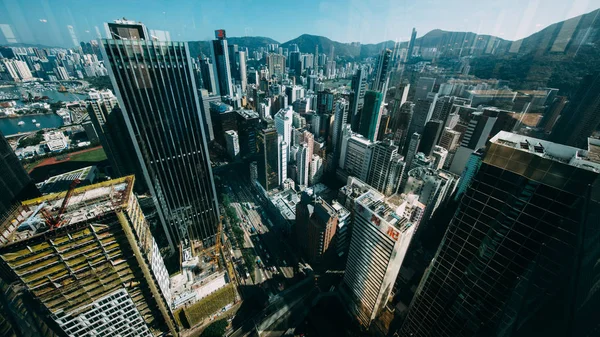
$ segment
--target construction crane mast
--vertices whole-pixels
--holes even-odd
[[[49,211],[45,208],[41,210],[41,212],[44,218],[46,223],[50,230],[60,227],[63,223],[62,216],[66,210],[67,205],[73,193],[75,188],[81,181],[77,178],[72,181],[69,188],[57,213],[56,216],[52,216]]]

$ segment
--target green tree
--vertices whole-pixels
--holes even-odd
[[[224,336],[228,323],[225,319],[221,319],[216,321],[211,324],[204,330],[200,336],[201,337],[219,337]]]

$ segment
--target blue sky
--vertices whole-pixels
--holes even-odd
[[[600,7],[598,0],[505,0],[501,1],[483,0],[476,1],[458,0],[384,0],[380,1],[342,0],[317,1],[313,0],[211,0],[162,0],[0,0],[0,44],[6,43],[11,31],[18,42],[70,47],[74,44],[68,26],[72,26],[77,41],[88,41],[97,37],[96,26],[104,37],[103,23],[122,17],[144,22],[149,29],[168,30],[174,40],[203,40],[212,39],[214,29],[225,28],[228,36],[268,36],[282,43],[305,33],[325,36],[341,42],[377,43],[386,40],[408,40],[412,27],[417,27],[418,37],[435,28],[454,31],[470,31],[482,34],[492,34],[511,40],[523,38],[553,23],[588,12]]]

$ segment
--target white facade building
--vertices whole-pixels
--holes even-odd
[[[240,150],[239,143],[239,138],[237,132],[233,130],[229,130],[225,132],[225,137],[227,150],[228,154],[232,160],[234,160],[238,159]]]
[[[274,118],[275,122],[275,126],[277,133],[283,137],[283,141],[288,146],[286,150],[286,158],[290,159],[289,158],[289,148],[292,144],[291,139],[292,126],[293,118],[293,111],[292,107],[285,108],[287,109],[282,109],[276,113]],[[288,163],[287,162],[282,163]]]
[[[355,200],[355,216],[346,270],[343,281],[342,290],[350,310],[358,319],[362,325],[368,327],[387,302],[413,236],[415,227],[408,219],[396,213],[384,200],[384,195],[370,188]]]

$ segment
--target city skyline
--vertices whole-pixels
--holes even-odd
[[[281,43],[291,40],[303,34],[320,35],[342,43],[359,42],[365,44],[379,43],[390,40],[405,42],[409,40],[412,28],[416,27],[419,37],[435,29],[490,35],[513,41],[526,37],[554,23],[581,15],[597,9],[592,3],[584,0],[569,3],[553,0],[549,3],[537,1],[521,2],[514,0],[500,4],[472,3],[463,0],[449,4],[435,0],[424,3],[397,6],[393,3],[381,2],[364,4],[355,0],[349,4],[333,1],[304,3],[300,6],[274,2],[266,7],[279,14],[272,17],[263,24],[257,25],[250,19],[264,14],[260,6],[249,6],[243,1],[237,0],[221,4],[206,4],[189,1],[180,1],[177,6],[169,6],[152,1],[144,4],[146,10],[142,13],[136,5],[109,0],[101,3],[83,3],[64,0],[50,4],[45,0],[33,0],[26,7],[7,0],[1,0],[0,8],[0,44],[13,43],[37,44],[50,46],[71,47],[80,42],[105,37],[104,23],[108,18],[115,19],[124,17],[142,22],[153,29],[170,31],[172,41],[212,41],[214,29],[226,29],[230,36],[256,36],[269,37]],[[466,11],[472,14],[462,20],[455,20]],[[65,11],[56,11],[52,8],[65,7]]]

